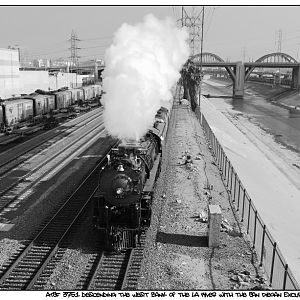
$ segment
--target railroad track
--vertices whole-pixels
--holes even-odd
[[[54,141],[51,142],[51,145],[60,140],[62,135],[69,135],[79,130],[81,125],[83,124],[85,125],[91,122],[100,115],[97,113],[90,115],[88,119],[84,119],[78,123],[74,124],[67,128],[62,128],[61,130],[54,132],[49,137],[49,131],[42,134],[35,138],[39,142],[32,144],[33,140],[26,141],[30,147],[24,147],[24,144],[22,145],[23,147],[20,152],[15,155],[10,155],[14,149],[11,149],[1,153],[1,157],[6,157],[4,162],[0,162],[0,177],[1,177],[25,161],[32,156],[38,153],[43,150],[49,146],[47,143],[49,140],[54,138]],[[71,120],[72,123],[78,120]]]
[[[141,245],[138,245],[137,248],[126,250],[119,252],[112,252],[100,251],[94,255],[86,269],[85,274],[77,288],[77,289],[92,290],[132,290],[136,289],[141,263],[143,258],[143,254],[145,242],[145,234],[142,234],[141,239]]]
[[[55,260],[60,254],[60,248],[66,240],[71,229],[77,222],[84,211],[97,187],[98,178],[98,174],[106,160],[103,158],[82,183],[69,198],[66,202],[38,234],[21,252],[18,256],[2,274],[0,281],[0,290],[23,290],[40,289],[43,285],[47,276],[55,266]],[[115,144],[106,151],[108,153]]]
[[[24,175],[20,177],[15,177],[11,180],[7,178],[0,187],[0,211],[4,209],[10,205],[14,201],[20,198],[21,200],[27,197],[34,185],[50,175],[53,170],[56,170],[62,166],[62,164],[67,164],[74,155],[73,154],[66,158],[66,151],[71,151],[76,154],[77,149],[81,149],[80,148],[82,137],[78,137],[73,141],[60,149],[59,152],[55,152],[52,156],[47,158],[46,160],[42,160],[38,165],[34,167]],[[94,132],[96,131],[96,136],[103,133],[105,128],[99,133],[97,133],[99,129],[101,124],[96,124],[87,134],[85,138],[90,137],[89,143],[93,141]]]

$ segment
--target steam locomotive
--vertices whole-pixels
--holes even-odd
[[[167,133],[169,117],[169,113],[168,109],[161,107],[157,112],[153,126],[147,132],[139,141],[126,140],[119,143],[117,147],[112,149],[107,157],[107,163],[100,173],[98,188],[93,197],[93,227],[98,230],[105,249],[119,251],[126,249],[135,248],[140,241],[141,233],[150,225],[152,200],[153,196],[153,189],[160,172],[161,168],[162,155],[164,146],[164,139]]]

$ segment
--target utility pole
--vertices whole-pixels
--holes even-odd
[[[72,29],[71,37],[72,38],[68,40],[71,42],[71,48],[69,48],[71,51],[71,69],[75,70],[76,76],[76,88],[77,86],[77,78],[78,58],[79,60],[78,51],[79,47],[77,47],[77,42],[81,40],[79,38],[78,40],[76,33]]]
[[[202,71],[203,63],[203,46],[204,28],[204,13],[205,7],[203,6],[202,10],[202,14],[201,31],[201,40],[200,57],[200,75],[199,92],[199,109],[201,117],[201,123],[202,121],[202,117],[200,103],[201,105],[201,93],[203,77]]]

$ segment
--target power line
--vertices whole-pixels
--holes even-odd
[[[104,51],[98,51],[100,52],[96,52],[91,54],[85,55],[81,55],[80,58],[84,58],[89,57],[99,56],[100,54],[104,54]],[[57,59],[67,59],[71,57],[68,56],[61,56],[59,57],[55,58]]]
[[[178,13],[176,7],[177,6],[172,6],[173,14],[176,19],[178,19]]]
[[[60,53],[70,51],[66,49],[62,49],[60,50],[48,52],[37,52],[39,53],[32,52],[34,53],[30,52],[30,56],[38,56],[51,54],[56,53]]]
[[[213,17],[214,13],[216,9],[217,8],[213,7],[212,10],[210,17],[210,19],[207,26],[205,34],[206,32],[206,35],[210,27]],[[207,17],[208,19],[208,16]]]
[[[93,41],[104,40],[111,39],[113,38],[112,34],[111,36],[101,37],[95,38],[91,38],[81,39],[81,42],[85,42],[88,41],[86,42]]]
[[[95,45],[97,46],[85,47],[79,48],[82,50],[86,49],[101,48],[106,48],[110,46],[108,45]]]

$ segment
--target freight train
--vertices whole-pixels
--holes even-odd
[[[94,229],[98,230],[105,249],[111,251],[119,251],[127,249],[135,248],[140,241],[140,237],[143,231],[150,225],[151,215],[151,210],[154,185],[159,175],[161,167],[162,155],[164,148],[164,141],[168,130],[169,114],[168,109],[161,107],[156,114],[154,124],[141,139],[137,141],[127,140],[119,142],[118,146],[112,149],[107,157],[107,163],[100,173],[98,187],[92,199],[93,207],[93,225]]]
[[[36,90],[34,93],[16,98],[8,99],[0,102],[0,130],[4,132],[12,128],[17,127],[23,122],[30,121],[34,123],[38,121],[51,112],[55,113],[65,109],[67,110],[70,106],[77,104],[81,106],[94,99],[100,99],[102,92],[101,85],[90,85],[78,88],[70,89],[64,88],[54,91],[48,91]]]

